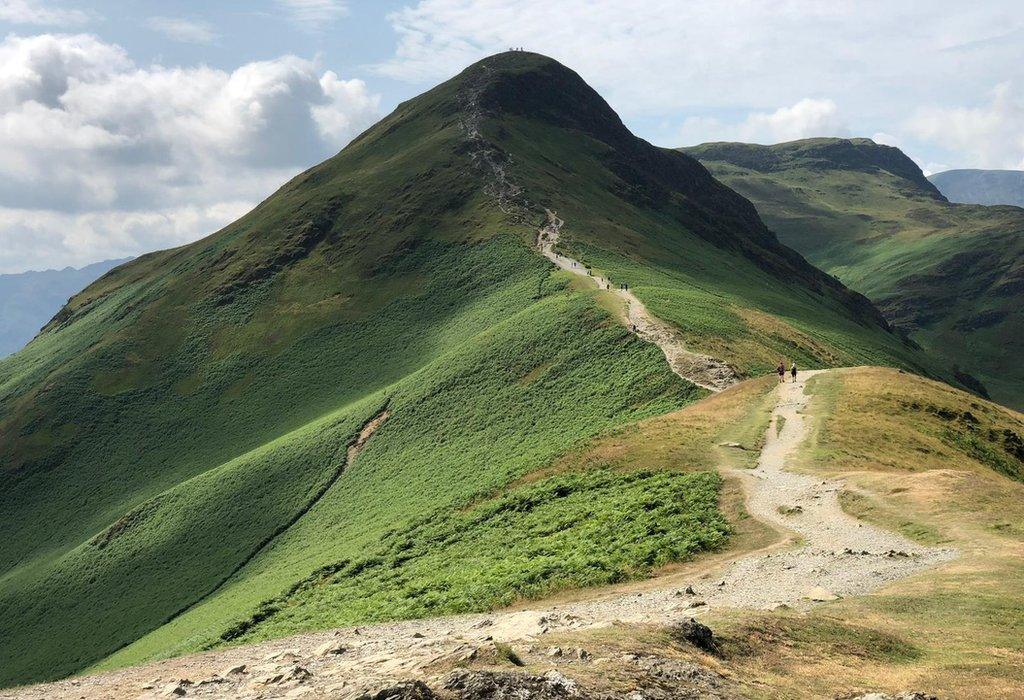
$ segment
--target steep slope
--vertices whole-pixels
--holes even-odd
[[[990,205],[1008,205],[1024,207],[1024,171],[1011,170],[957,169],[934,174],[927,178],[950,202]]]
[[[25,346],[68,300],[72,296],[113,268],[127,261],[123,259],[98,262],[79,269],[69,267],[61,270],[30,271],[21,273],[0,275],[0,358],[13,353]]]
[[[992,397],[1011,406],[1024,406],[1024,368],[1018,360],[1024,345],[1024,210],[1013,207],[991,207],[949,203],[910,160],[897,149],[862,139],[813,139],[767,146],[715,142],[683,150],[700,159],[718,178],[750,199],[781,240],[806,255],[812,262],[872,299],[889,319],[927,349],[982,381]]]
[[[698,351],[730,362],[740,374],[762,372],[784,354],[805,365],[881,362],[936,373],[927,356],[892,333],[871,305],[779,244],[747,203],[687,156],[633,138],[601,98],[567,68],[536,54],[509,53],[491,57],[399,108],[333,158],[298,176],[240,220],[196,244],[143,256],[111,272],[71,300],[27,348],[0,363],[0,459],[5,487],[0,494],[0,684],[55,677],[98,663],[123,664],[224,643],[294,586],[355,563],[396,555],[383,587],[418,595],[400,552],[422,528],[546,465],[579,441],[616,425],[672,410],[707,393],[671,372],[660,349],[629,332],[618,298],[554,268],[534,246],[547,206],[564,219],[564,248],[616,282],[627,282],[644,304]],[[514,568],[503,569],[485,584],[465,575],[444,594],[386,610],[351,607],[352,620],[479,609],[537,591],[643,575],[659,560],[687,557],[722,544],[710,515],[693,519],[684,508],[678,525],[691,533],[686,547],[673,547],[674,530],[579,558],[580,534],[549,540],[541,529],[536,544],[564,566],[543,568],[524,581]],[[596,508],[640,518],[646,503],[598,480],[581,481]],[[703,509],[716,481],[668,484]],[[329,607],[309,605],[296,618],[299,628],[319,628],[333,619]],[[442,554],[452,542],[424,536]]]

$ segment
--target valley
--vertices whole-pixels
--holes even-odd
[[[751,200],[780,240],[876,303],[891,323],[957,371],[963,381],[1016,409],[1024,405],[1024,378],[1018,358],[1024,333],[1021,299],[1024,251],[1024,208],[950,203],[900,150],[864,139],[817,138],[767,146],[735,143],[712,143],[683,149],[703,162],[715,176]]]

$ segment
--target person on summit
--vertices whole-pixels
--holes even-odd
[[[792,364],[791,371],[792,381],[794,382],[796,381],[797,373],[797,366],[795,362],[795,360]]]
[[[785,366],[784,361],[780,360],[780,361],[776,369],[779,379],[780,383],[785,383]]]

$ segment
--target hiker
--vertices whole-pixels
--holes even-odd
[[[779,379],[780,383],[785,383],[785,368],[784,361],[780,361],[776,369]]]
[[[796,381],[797,373],[797,366],[795,362],[795,360],[792,364],[791,370],[792,380],[794,382]]]

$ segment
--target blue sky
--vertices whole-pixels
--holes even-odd
[[[452,75],[473,60],[514,45],[551,55],[572,67],[605,96],[635,133],[661,146],[679,146],[710,140],[774,142],[814,136],[863,136],[901,147],[928,172],[957,167],[1024,168],[1024,8],[1018,0],[953,1],[863,0],[853,3],[806,0],[650,0],[630,3],[608,0],[266,0],[257,2],[0,0],[0,273],[74,265],[180,244],[209,233],[245,212],[293,174],[331,155],[397,104]]]

